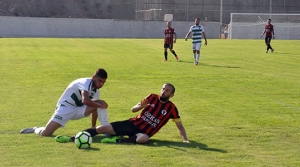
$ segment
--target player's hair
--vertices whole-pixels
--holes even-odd
[[[101,78],[105,78],[106,80],[107,76],[107,72],[102,68],[98,68],[95,73],[94,76],[97,76]]]
[[[175,88],[174,85],[170,83],[166,83],[165,85],[171,86],[173,90],[172,89],[172,94],[176,93],[175,92]]]
[[[196,18],[195,20],[200,20],[200,18]]]
[[[271,19],[267,19],[270,21],[271,23]]]

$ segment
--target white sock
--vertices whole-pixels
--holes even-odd
[[[196,54],[196,62],[199,62],[200,58],[200,54]]]
[[[109,124],[108,119],[108,113],[107,109],[103,109],[99,108],[97,109],[98,117],[99,122],[100,120],[101,125],[105,125]]]
[[[34,129],[34,133],[38,134],[39,136],[40,134],[45,128],[46,127],[44,127],[37,127]]]
[[[196,53],[194,53],[194,59],[196,62]]]

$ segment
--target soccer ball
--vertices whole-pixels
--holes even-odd
[[[89,133],[85,131],[80,131],[82,132],[77,133],[75,137],[75,141],[74,141],[76,146],[79,148],[88,148],[90,147],[92,142],[92,138],[90,134]]]

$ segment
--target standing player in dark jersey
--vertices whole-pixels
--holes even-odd
[[[100,141],[103,143],[136,143],[143,144],[148,142],[150,137],[154,135],[167,123],[169,119],[172,119],[175,123],[177,127],[182,138],[183,142],[189,142],[186,133],[185,129],[180,119],[179,113],[177,108],[169,99],[174,96],[175,91],[175,87],[169,83],[165,83],[162,88],[160,95],[155,94],[151,94],[144,99],[139,103],[132,108],[132,112],[136,112],[142,110],[140,114],[133,118],[128,119],[123,121],[112,122],[111,124],[100,126],[96,128],[91,128],[84,130],[91,134],[92,137],[98,134],[106,134],[117,135],[112,138],[105,138]],[[56,139],[57,142],[73,142],[75,137],[62,136],[57,136]],[[129,137],[120,139],[118,136],[125,136],[125,135]]]
[[[274,29],[272,24],[271,23],[271,19],[268,19],[266,26],[265,24],[265,29],[261,36],[262,38],[265,34],[265,43],[267,46],[266,53],[268,53],[268,51],[270,48],[272,53],[275,50],[271,47],[270,43],[271,43],[272,36],[274,40],[275,38],[274,33]]]
[[[167,27],[164,32],[164,54],[165,58],[164,61],[167,61],[167,58],[168,54],[167,49],[169,49],[171,53],[175,56],[175,57],[178,62],[178,57],[174,50],[173,49],[173,43],[176,43],[176,40],[177,36],[174,29],[171,26],[171,21],[168,21],[167,23]]]

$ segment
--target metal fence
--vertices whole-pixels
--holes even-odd
[[[214,22],[219,22],[223,24],[228,24],[230,21],[230,14],[233,13],[300,13],[300,1],[298,0],[237,0],[136,0],[135,3],[136,8],[135,15],[135,20],[164,20],[164,14],[173,14],[173,19],[176,21],[191,21],[198,17],[202,20]]]

